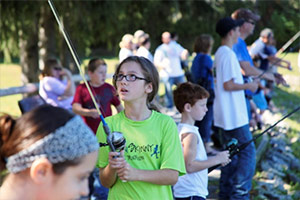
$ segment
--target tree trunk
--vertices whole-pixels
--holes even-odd
[[[41,70],[44,68],[44,61],[48,58],[57,58],[56,43],[56,31],[59,29],[56,29],[56,23],[55,19],[48,6],[49,5],[43,5],[41,8],[41,16],[39,20],[39,66]]]
[[[38,80],[39,71],[38,58],[38,44],[37,46],[38,41],[38,37],[37,32],[33,30],[33,31],[25,40],[22,36],[22,32],[20,35],[20,44],[19,42],[20,50],[20,63],[22,70],[22,75],[21,80],[22,78],[22,83],[25,84],[35,82],[39,81]]]
[[[78,73],[79,71],[76,66],[75,60],[73,58],[70,50],[67,44],[65,39],[61,33],[60,35],[59,42],[59,46],[60,52],[59,52],[62,65],[67,68],[74,74]],[[70,30],[68,21],[63,18],[62,17],[61,21],[65,30],[66,34],[69,36],[71,44],[74,44],[74,40],[72,39],[71,38],[70,33],[69,29]],[[74,47],[75,48],[73,49],[76,55],[77,51],[77,50],[75,46]]]
[[[74,74],[78,73],[80,71],[77,68],[76,64],[70,51],[69,48],[66,43],[64,39],[61,42],[61,48],[60,56],[62,65],[67,68]],[[78,50],[74,49],[72,50],[76,51]]]

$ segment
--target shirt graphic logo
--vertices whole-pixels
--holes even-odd
[[[158,155],[160,152],[158,150],[158,145],[156,145],[152,154],[151,153],[151,158],[154,154],[156,157],[156,159],[158,159]]]

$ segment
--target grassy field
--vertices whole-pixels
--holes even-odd
[[[297,65],[297,53],[291,53],[284,57],[287,60],[291,61],[292,63],[293,70],[291,71],[284,69],[279,68],[278,71],[283,74],[287,81],[290,87],[278,86],[275,91],[275,96],[274,100],[276,105],[282,110],[290,111],[296,107],[300,105],[300,74],[299,69]],[[21,80],[21,67],[17,64],[0,64],[0,88],[7,88],[22,85]],[[17,102],[22,99],[22,95],[18,94],[4,97],[0,97],[0,112],[5,112],[11,114],[15,116],[20,116],[20,111]],[[295,132],[300,131],[300,121],[299,123],[300,115],[300,111],[299,113],[294,114],[291,118],[287,119],[291,127]],[[118,59],[109,57],[110,58],[104,58],[107,63],[108,67],[108,74],[113,73],[118,63]],[[159,93],[161,96],[164,92],[162,87],[160,87]],[[87,65],[88,60],[84,60],[82,64]],[[108,79],[107,82],[111,83],[111,79]]]
[[[0,63],[0,89],[8,88],[13,87],[22,86],[21,77],[21,69],[20,65],[16,64],[8,64]],[[14,116],[20,116],[21,114],[20,110],[18,106],[18,101],[22,99],[24,95],[18,94],[14,95],[13,95],[2,97],[0,97],[0,112],[8,113]],[[118,64],[118,59],[114,57],[106,57],[108,58],[104,58],[104,59],[108,66],[108,74],[113,74]],[[83,66],[87,66],[88,62],[87,58],[86,60],[83,60],[83,62],[82,68],[84,72],[85,68]],[[159,93],[160,95],[164,94],[163,85],[161,85],[160,88]],[[112,84],[112,79],[108,77],[107,82],[111,84]]]
[[[292,71],[287,70],[282,68],[278,68],[278,72],[284,75],[284,77],[289,85],[291,86],[289,87],[285,87],[281,85],[277,87],[276,87],[274,95],[274,101],[275,105],[279,108],[282,114],[286,114],[290,112],[300,106],[300,70],[298,66],[297,65],[297,58],[298,54],[294,53],[295,54],[289,54],[284,58],[287,60],[291,61],[293,69]],[[300,128],[300,111],[298,111],[298,112],[294,114],[286,120],[288,123],[293,132],[297,133],[298,137],[299,136]],[[299,151],[299,155],[300,157],[300,153]]]
[[[21,80],[21,69],[19,65],[15,64],[0,64],[0,89],[5,88],[13,87],[22,85]],[[17,102],[22,99],[22,95],[21,94],[17,94],[17,95],[6,96],[4,97],[0,97],[0,112],[5,112],[15,116],[19,116],[21,113],[19,109],[18,104]]]
[[[280,86],[276,87],[275,91],[274,100],[275,104],[279,109],[282,116],[290,112],[297,107],[300,106],[300,73],[299,68],[297,65],[297,53],[289,54],[284,58],[292,62],[293,71],[279,68],[278,71],[283,74],[288,83],[291,87],[286,87]],[[21,86],[21,70],[19,65],[15,64],[0,64],[0,89],[5,88],[17,86]],[[288,133],[288,137],[297,142],[293,142],[292,147],[294,154],[300,159],[300,111],[296,112],[292,116],[285,120],[288,125],[289,129]],[[5,112],[15,116],[20,116],[21,114],[17,104],[18,100],[22,99],[22,95],[10,95],[12,96],[0,97],[0,112]],[[108,74],[113,73],[118,62],[116,58],[104,58],[108,65]],[[295,184],[293,190],[300,190],[300,185]],[[161,84],[159,93],[160,95],[164,94],[163,88]],[[86,65],[88,61],[84,60],[84,64]],[[111,79],[108,79],[107,82],[111,83]]]

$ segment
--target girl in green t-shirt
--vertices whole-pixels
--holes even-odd
[[[183,155],[176,125],[172,118],[151,109],[151,102],[157,93],[159,84],[159,75],[154,65],[148,60],[142,57],[133,56],[127,58],[120,64],[116,70],[113,81],[120,98],[124,103],[125,110],[113,116],[106,118],[106,121],[112,131],[122,132],[126,140],[126,149],[120,152],[110,152],[109,147],[101,147],[97,165],[100,169],[100,178],[103,186],[110,188],[108,199],[173,199],[172,195],[171,186],[177,182],[179,175],[185,174],[185,169]],[[97,135],[99,142],[106,142],[106,135],[102,126],[98,127]]]

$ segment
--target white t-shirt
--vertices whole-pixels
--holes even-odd
[[[133,56],[133,52],[130,50],[126,48],[121,48],[119,54],[119,63],[120,63],[125,59],[130,56]]]
[[[175,184],[173,188],[174,192],[174,196],[179,198],[193,196],[199,196],[205,198],[208,194],[208,173],[207,169],[205,169],[200,171],[192,173],[188,173],[185,175],[181,176],[178,178],[178,182]],[[198,138],[196,159],[200,161],[207,160],[207,157],[205,149],[202,140],[198,131],[198,127],[186,124],[180,123],[178,125],[179,137],[181,138],[182,134],[187,133],[195,134]]]
[[[152,62],[154,61],[153,58],[152,54],[150,53],[148,49],[143,46],[142,46],[138,48],[136,55],[142,57],[146,58]]]
[[[181,48],[177,45],[171,42],[168,44],[161,44],[156,50],[154,56],[154,61],[155,65],[162,65],[166,68],[163,70],[165,70],[169,77],[176,77],[184,75],[184,73],[181,67],[181,63],[180,58],[181,54],[184,49],[181,46]]]
[[[227,46],[220,46],[215,55],[214,66],[216,70],[215,98],[213,106],[214,114],[214,125],[221,128],[225,130],[230,130],[241,127],[249,123],[248,118],[245,96],[244,90],[230,91],[225,91],[223,85],[224,83],[233,79],[234,83],[240,84],[244,84],[243,80],[240,66],[236,55],[232,49]]]

